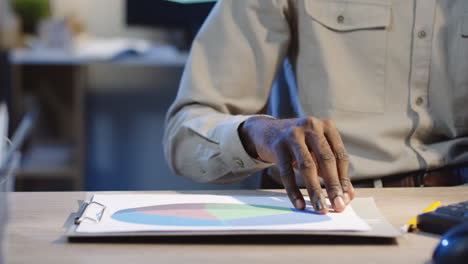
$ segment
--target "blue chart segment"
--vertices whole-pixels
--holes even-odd
[[[183,226],[226,227],[259,226],[277,225],[300,224],[319,222],[329,220],[329,216],[316,214],[310,211],[303,211],[284,207],[244,204],[214,203],[185,203],[183,204],[171,204],[134,208],[117,211],[111,218],[118,221],[136,224],[142,224],[164,226]]]

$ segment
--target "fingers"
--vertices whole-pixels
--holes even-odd
[[[317,213],[324,214],[328,212],[328,208],[326,204],[325,198],[322,192],[321,185],[318,176],[317,165],[305,142],[304,132],[301,130],[296,130],[294,137],[290,142],[290,147],[298,166],[299,171],[303,179],[310,197],[311,203]]]
[[[294,207],[299,210],[304,210],[306,205],[303,196],[300,191],[299,187],[297,185],[294,172],[292,165],[292,159],[289,151],[286,145],[279,143],[275,148],[277,155],[278,165],[280,169],[280,177],[290,200]]]
[[[317,213],[326,213],[328,209],[325,202],[325,198],[320,185],[319,176],[324,179],[326,190],[334,211],[339,212],[343,211],[348,203],[354,196],[354,189],[349,178],[348,172],[349,168],[349,159],[342,140],[337,129],[332,121],[319,119],[311,117],[292,120],[278,121],[278,132],[272,148],[275,161],[280,166],[280,171],[281,179],[291,201],[296,209],[304,209],[305,205],[304,201],[296,182],[293,166],[298,169],[303,179],[310,197],[312,205]]]
[[[345,203],[348,204],[354,197],[354,189],[350,180],[349,175],[349,157],[346,151],[341,137],[333,121],[327,120],[323,122],[327,123],[324,127],[324,133],[331,148],[334,153],[336,161],[337,168],[339,180],[343,191],[343,198]]]
[[[335,154],[325,135],[325,127],[328,125],[321,120],[313,118],[308,118],[307,123],[309,128],[306,135],[306,142],[307,146],[312,152],[316,153],[320,173],[324,181],[328,196],[333,208],[335,212],[340,212],[344,210],[346,205],[344,198],[343,190],[339,176]]]
[[[309,140],[310,143],[308,145],[318,154],[317,158],[321,174],[324,181],[328,196],[334,210],[338,212],[343,211],[346,205],[343,199],[343,191],[339,179],[336,164],[335,158],[334,154],[325,137],[322,136],[314,140]]]

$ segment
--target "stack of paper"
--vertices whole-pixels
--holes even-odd
[[[331,212],[325,215],[316,214],[311,206],[307,206],[306,210],[297,210],[292,208],[288,196],[244,196],[169,194],[129,194],[119,195],[97,194],[92,199],[82,218],[82,221],[76,229],[76,233],[109,233],[150,232],[154,234],[172,232],[234,232],[242,231],[270,233],[293,233],[298,234],[309,231],[335,231],[360,232],[372,230],[369,224],[355,213],[352,207],[348,206],[343,213]]]

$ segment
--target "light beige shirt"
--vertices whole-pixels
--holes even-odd
[[[177,98],[168,112],[164,141],[166,158],[175,173],[203,182],[229,183],[272,165],[254,160],[245,152],[236,129],[248,116],[264,113],[275,77],[285,58],[289,58],[297,81],[298,104],[303,115],[334,119],[350,155],[351,165],[350,175],[352,179],[377,178],[399,173],[459,164],[468,162],[468,0],[225,0],[217,4],[195,40],[181,82]]]

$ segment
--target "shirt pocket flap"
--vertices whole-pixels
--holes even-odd
[[[468,14],[467,14],[462,18],[461,29],[461,33],[462,37],[467,38],[468,38]]]
[[[350,31],[364,29],[370,29],[387,28],[390,24],[390,12],[391,10],[389,5],[379,4],[329,1],[320,1],[305,1],[305,8],[307,13],[317,22],[331,29],[338,31]]]

